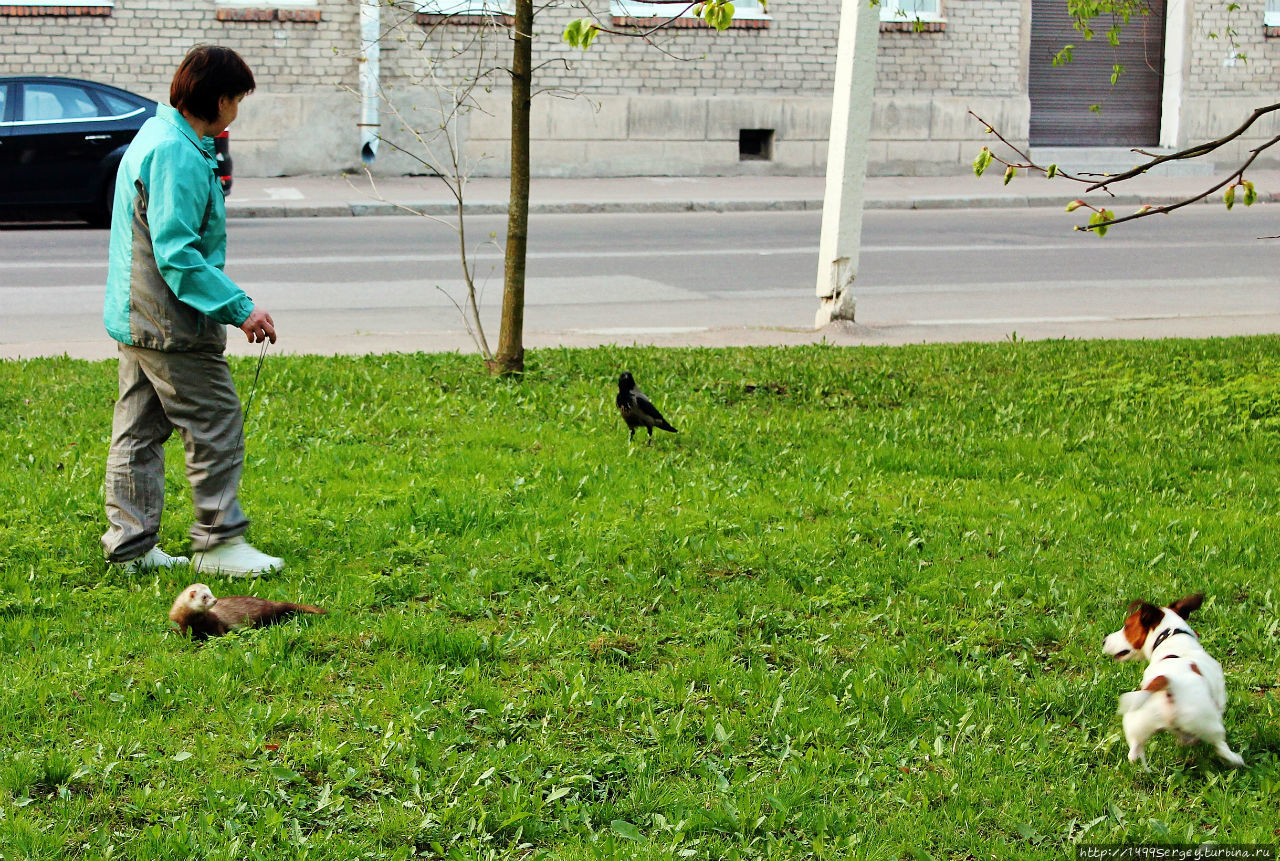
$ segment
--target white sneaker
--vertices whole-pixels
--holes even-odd
[[[121,564],[124,572],[132,574],[150,570],[171,568],[176,566],[189,564],[190,560],[185,556],[170,556],[157,546],[153,546],[147,553]]]
[[[253,577],[281,570],[284,566],[284,562],[281,558],[273,557],[259,551],[247,543],[243,537],[238,536],[229,539],[205,551],[196,554],[193,566],[197,573],[221,574],[230,577]]]

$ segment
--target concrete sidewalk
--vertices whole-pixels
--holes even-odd
[[[564,179],[536,178],[531,182],[531,214],[564,213],[821,210],[825,180],[821,177],[739,176],[735,177],[646,177]],[[1113,198],[1102,191],[1084,195],[1085,185],[1066,180],[1021,175],[1005,186],[1000,172],[994,170],[981,178],[970,175],[946,177],[871,177],[866,182],[865,209],[943,209],[1040,206],[1063,207],[1075,197],[1106,205],[1119,214],[1143,204],[1167,204],[1201,194],[1221,180],[1212,176],[1141,176],[1116,186]],[[410,214],[406,208],[437,216],[453,215],[456,204],[446,183],[435,177],[400,177],[370,180],[365,175],[237,178],[226,206],[230,217],[320,217]],[[469,181],[463,194],[468,214],[505,213],[509,192],[506,178],[482,178]],[[1280,202],[1280,170],[1251,172],[1260,202]],[[1204,202],[1222,206],[1222,192],[1215,192]]]

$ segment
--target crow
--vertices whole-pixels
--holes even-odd
[[[670,425],[644,393],[639,390],[631,373],[623,372],[620,376],[618,384],[619,391],[616,397],[616,405],[622,417],[630,430],[630,438],[633,442],[636,429],[640,427],[647,428],[650,444],[652,439],[654,427],[674,433],[678,430]]]

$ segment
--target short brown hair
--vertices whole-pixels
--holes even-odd
[[[220,46],[198,45],[187,53],[173,77],[170,90],[170,104],[179,111],[185,111],[206,122],[216,122],[220,112],[221,97],[235,98],[251,92],[255,89],[254,77],[246,62],[232,49]]]

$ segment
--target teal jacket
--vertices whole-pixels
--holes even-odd
[[[226,324],[240,326],[254,309],[254,302],[223,272],[226,244],[226,221],[224,196],[216,175],[212,138],[201,139],[177,110],[161,104],[156,116],[146,121],[126,152],[118,168],[113,209],[104,311],[105,330],[117,341],[132,346],[172,352],[223,352],[226,344]]]

